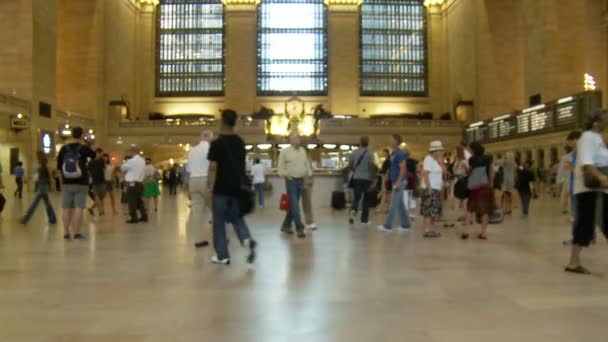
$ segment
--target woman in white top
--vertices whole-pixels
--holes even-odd
[[[113,190],[114,188],[114,166],[112,165],[110,156],[108,154],[104,154],[105,163],[106,163],[104,171],[104,178],[106,190],[106,194],[109,196],[113,213],[115,216],[117,213],[115,203],[115,199]]]
[[[252,166],[251,171],[253,178],[253,182],[254,190],[258,196],[258,205],[261,210],[264,206],[264,195],[265,173],[265,166],[260,163],[260,159],[256,158],[254,161],[254,165]]]
[[[586,130],[577,142],[577,155],[574,173],[574,191],[577,202],[577,213],[573,229],[572,247],[570,260],[565,269],[566,272],[581,274],[591,274],[588,270],[581,265],[580,254],[583,247],[589,246],[594,237],[596,222],[596,209],[599,195],[603,196],[603,207],[601,211],[603,218],[602,228],[604,235],[608,236],[607,226],[608,222],[608,177],[600,168],[608,167],[608,150],[601,134],[605,127],[604,111],[598,111],[590,114],[586,126]]]
[[[424,238],[435,238],[440,237],[440,233],[435,231],[433,225],[441,216],[442,211],[441,194],[443,186],[443,168],[440,161],[443,157],[444,152],[444,148],[441,141],[434,141],[430,143],[429,154],[423,161],[422,174],[422,179],[421,214],[424,218]]]

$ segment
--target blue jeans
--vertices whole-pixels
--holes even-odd
[[[240,206],[238,197],[229,196],[223,195],[213,194],[212,206],[213,218],[213,244],[217,257],[221,260],[230,258],[227,243],[226,222],[232,222],[236,234],[242,244],[247,239],[251,237],[249,229],[243,218],[240,214]]]
[[[369,205],[368,192],[372,181],[367,180],[353,179],[354,191],[354,199],[352,207],[353,211],[357,212],[360,205],[362,206],[361,222],[366,223],[369,221]]]
[[[522,207],[522,211],[523,215],[528,215],[529,213],[529,206],[532,195],[531,193],[525,193],[527,192],[521,193],[520,191],[520,196]]]
[[[27,211],[23,219],[23,223],[27,223],[31,219],[41,200],[44,202],[45,207],[49,223],[56,223],[56,217],[55,213],[48,196],[50,189],[49,185],[44,183],[38,183],[38,190],[35,196],[31,205]]]
[[[400,219],[401,223],[401,227],[406,228],[410,228],[411,226],[409,218],[409,214],[405,204],[403,196],[406,185],[406,181],[402,181],[399,187],[396,191],[392,191],[392,202],[386,219],[385,228],[392,229],[393,221],[396,212],[398,212]]]
[[[258,205],[261,207],[265,206],[264,205],[264,183],[257,183],[255,184],[254,185],[254,189],[258,196]]]
[[[294,178],[286,180],[286,187],[289,200],[289,209],[287,212],[282,225],[282,229],[290,229],[292,222],[295,222],[296,230],[299,231],[304,231],[304,226],[301,219],[300,208],[300,201],[304,185],[304,181],[303,178]]]

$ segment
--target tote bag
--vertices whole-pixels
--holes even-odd
[[[475,190],[483,187],[489,185],[488,172],[487,167],[483,166],[480,166],[473,169],[468,177],[467,184],[467,188],[470,190]]]

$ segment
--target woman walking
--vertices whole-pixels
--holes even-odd
[[[151,208],[150,203],[150,199],[154,199],[154,212],[158,211],[158,198],[160,194],[160,189],[158,181],[158,172],[152,163],[150,158],[145,158],[146,165],[144,169],[144,176],[143,195],[145,203],[144,203],[147,210],[150,211]]]
[[[487,240],[487,226],[489,221],[489,217],[492,213],[494,208],[494,194],[492,186],[494,175],[491,158],[485,154],[485,150],[479,142],[473,142],[470,146],[473,154],[469,161],[470,171],[468,177],[467,186],[469,193],[467,208],[467,212],[465,216],[464,229],[461,237],[464,241],[469,238],[469,227],[473,218],[480,217],[481,221],[481,230],[478,239],[483,240]]]
[[[513,194],[515,191],[515,175],[517,170],[517,166],[515,162],[513,152],[507,153],[502,167],[503,173],[502,196],[502,208],[505,215],[509,215],[512,213],[513,203]]]
[[[36,194],[31,205],[24,216],[21,221],[22,224],[26,224],[30,220],[39,204],[40,200],[43,200],[47,215],[49,224],[56,224],[56,216],[48,195],[51,189],[51,174],[48,168],[48,161],[46,157],[42,152],[38,152],[37,156],[39,164],[37,172],[38,185]]]
[[[259,158],[254,159],[254,165],[252,166],[251,171],[253,178],[253,184],[254,190],[257,194],[258,200],[258,205],[260,209],[264,208],[264,196],[265,174],[266,170],[265,166],[261,162]]]
[[[441,217],[442,211],[442,196],[444,167],[441,162],[444,152],[444,148],[441,141],[434,141],[430,143],[429,154],[423,161],[422,178],[422,189],[421,214],[424,218],[424,238],[436,238],[442,235],[434,230],[434,223]]]

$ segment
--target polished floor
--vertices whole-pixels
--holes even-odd
[[[209,233],[209,227],[195,227],[189,223],[189,213],[184,196],[162,198],[160,211],[152,215],[149,224],[125,226],[122,215],[97,218],[86,217],[85,231],[89,239],[79,242],[63,242],[61,226],[47,226],[42,207],[27,227],[16,223],[30,199],[15,202],[10,197],[0,225],[0,341],[172,341],[314,342],[331,341],[426,341],[430,342],[521,341],[607,341],[608,297],[608,249],[603,239],[584,254],[586,266],[597,273],[593,276],[576,276],[562,272],[569,251],[561,243],[569,231],[567,219],[557,212],[554,200],[547,198],[533,203],[531,218],[508,217],[504,224],[492,227],[488,241],[460,241],[456,230],[442,229],[443,237],[436,240],[423,240],[419,221],[410,235],[380,233],[373,227],[348,227],[344,212],[321,211],[317,213],[320,229],[305,240],[283,237],[277,232],[282,214],[272,209],[260,210],[248,219],[260,246],[259,260],[252,266],[245,264],[245,251],[232,242],[233,264],[227,267],[210,264],[211,249],[194,250],[193,241]]]

